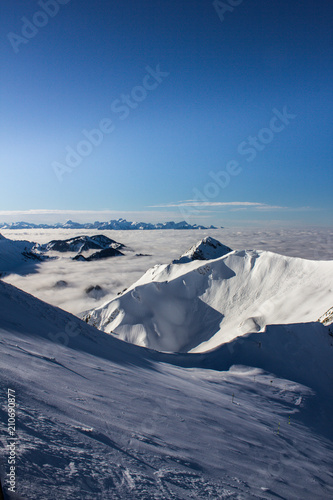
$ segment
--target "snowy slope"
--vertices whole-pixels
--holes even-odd
[[[10,272],[16,272],[18,273],[23,272],[24,267],[27,267],[27,263],[32,265],[29,267],[32,268],[36,262],[41,261],[43,258],[34,251],[35,243],[27,241],[10,240],[0,235],[0,276],[5,273]]]
[[[79,500],[222,499],[330,499],[333,494],[331,466],[333,458],[331,418],[332,404],[327,395],[332,379],[332,340],[323,324],[270,327],[265,334],[252,334],[226,345],[211,353],[167,355],[124,343],[83,323],[78,319],[0,281],[0,380],[2,391],[1,410],[2,480],[7,470],[6,392],[8,387],[16,390],[17,406],[17,498],[28,500]]]
[[[333,261],[311,261],[279,255],[271,252],[242,250],[231,252],[222,257],[208,261],[196,260],[187,263],[156,266],[149,270],[134,284],[118,297],[84,315],[84,319],[91,324],[128,342],[165,352],[204,352],[249,332],[263,332],[267,324],[281,324],[316,321],[333,303]]]

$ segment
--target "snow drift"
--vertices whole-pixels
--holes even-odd
[[[279,255],[271,252],[251,250],[237,250],[211,260],[191,260],[187,262],[156,266],[150,269],[135,283],[119,296],[103,305],[83,315],[86,322],[125,341],[164,352],[205,352],[245,334],[253,332],[263,332],[268,324],[284,324],[316,321],[333,304],[333,261],[311,261]],[[202,242],[196,246],[202,248]]]

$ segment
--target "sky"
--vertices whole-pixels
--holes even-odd
[[[268,2],[264,0],[188,1],[154,0],[113,2],[80,0],[19,0],[1,3],[1,48],[2,56],[1,85],[1,178],[0,217],[2,222],[16,220],[78,219],[84,212],[87,221],[122,217],[132,220],[158,221],[174,220],[221,225],[254,224],[293,224],[332,225],[332,79],[332,36],[333,4],[325,0],[313,0]]]

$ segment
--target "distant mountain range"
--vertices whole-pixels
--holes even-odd
[[[69,220],[65,223],[57,223],[52,225],[46,224],[37,224],[26,222],[0,223],[0,229],[86,229],[109,230],[146,230],[169,229],[189,230],[190,229],[218,229],[212,225],[208,227],[196,224],[192,225],[189,224],[185,221],[177,222],[171,221],[163,223],[158,223],[132,222],[121,218],[117,220],[112,220],[105,222],[101,222],[97,221],[93,223],[80,223]]]

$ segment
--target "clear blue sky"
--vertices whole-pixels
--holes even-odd
[[[229,1],[235,6],[226,11],[207,0],[154,0],[110,2],[103,0],[36,1],[18,0],[1,4],[1,41],[2,59],[1,82],[1,186],[0,211],[55,210],[72,212],[110,210],[119,214],[138,213],[137,217],[148,221],[150,210],[159,220],[180,219],[224,225],[249,221],[268,223],[275,221],[331,225],[333,212],[332,205],[332,39],[333,3],[326,0],[257,0]],[[87,142],[83,132],[101,127],[101,121],[105,129]],[[80,152],[80,159],[66,161],[67,147]],[[0,220],[11,219],[1,214]]]

